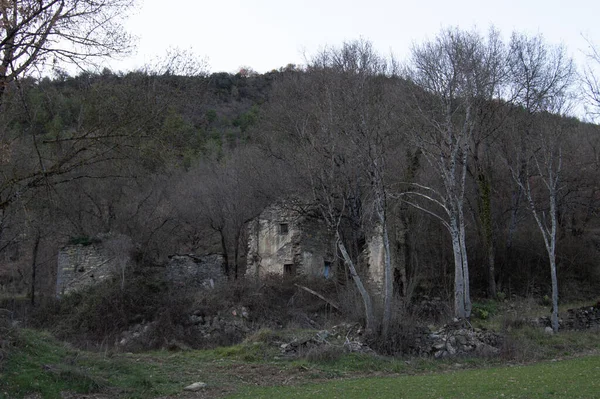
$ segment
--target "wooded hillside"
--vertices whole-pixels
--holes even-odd
[[[442,31],[433,41],[414,46],[412,58],[401,65],[376,53],[367,41],[355,41],[322,51],[302,67],[289,66],[273,72],[179,76],[168,71],[102,72],[40,79],[24,78],[7,83],[0,107],[0,249],[3,291],[13,293],[53,292],[57,249],[68,243],[83,242],[106,232],[121,233],[133,238],[139,262],[158,262],[175,253],[221,252],[226,260],[225,272],[233,279],[244,276],[247,224],[272,202],[293,197],[311,205],[338,238],[339,266],[350,277],[357,277],[347,266],[355,264],[361,277],[360,258],[369,236],[380,230],[385,247],[386,270],[383,309],[388,312],[392,296],[436,295],[454,302],[456,316],[469,317],[471,296],[524,295],[552,295],[552,268],[556,268],[559,294],[563,297],[595,296],[600,285],[600,232],[599,207],[600,127],[572,116],[582,103],[575,67],[562,48],[545,43],[541,38],[515,34],[506,44],[494,30],[488,35],[451,29]],[[372,294],[364,290],[365,306]]]

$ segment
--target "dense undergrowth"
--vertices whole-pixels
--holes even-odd
[[[356,295],[330,281],[308,281],[302,278],[288,279],[272,276],[258,283],[241,280],[227,282],[213,289],[204,290],[175,288],[165,282],[162,267],[143,267],[130,272],[123,287],[119,281],[106,281],[79,292],[74,292],[58,300],[50,300],[30,311],[26,320],[30,327],[49,330],[53,335],[80,348],[94,350],[113,349],[123,333],[135,326],[151,324],[152,330],[142,338],[120,348],[124,351],[139,351],[166,348],[175,343],[194,349],[203,349],[240,343],[250,332],[265,328],[279,329],[286,328],[325,328],[327,324],[348,319],[352,321],[360,320]],[[193,317],[208,321],[218,318],[223,324],[209,336],[193,326]],[[297,286],[309,285],[325,295],[343,301],[337,312],[325,302]],[[236,314],[244,328],[236,330],[229,327]],[[244,318],[239,319],[243,308],[245,313]]]

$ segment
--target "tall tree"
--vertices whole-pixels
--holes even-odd
[[[491,31],[487,39],[474,31],[469,32],[456,29],[442,30],[435,40],[414,47],[408,77],[414,85],[408,104],[409,112],[408,128],[413,142],[428,163],[439,175],[439,185],[411,183],[409,189],[402,194],[407,202],[438,218],[450,233],[454,257],[454,311],[457,318],[470,318],[472,305],[470,297],[469,272],[466,237],[465,192],[470,147],[477,131],[476,117],[497,93],[500,69],[497,32]]]
[[[549,261],[552,287],[552,329],[558,332],[558,286],[556,266],[556,249],[558,222],[557,200],[563,167],[562,143],[563,144],[564,121],[553,115],[565,116],[568,107],[569,91],[574,79],[575,73],[573,62],[567,55],[564,47],[547,45],[541,36],[530,37],[515,33],[511,39],[508,61],[509,73],[509,88],[513,103],[522,107],[525,111],[525,117],[517,124],[519,131],[519,140],[514,140],[505,152],[508,159],[512,175],[520,190],[518,196],[524,194],[537,225],[543,237]],[[535,198],[533,180],[539,180],[545,188],[548,207],[548,212],[540,211],[540,200]]]

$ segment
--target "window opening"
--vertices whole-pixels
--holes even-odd
[[[325,261],[324,264],[324,270],[323,272],[325,279],[329,279],[331,275],[331,262],[329,261]]]
[[[282,235],[287,235],[289,231],[289,225],[286,223],[280,223],[279,226],[279,233]]]
[[[296,273],[296,266],[293,264],[284,264],[284,276],[294,276]]]

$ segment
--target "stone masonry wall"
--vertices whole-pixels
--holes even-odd
[[[189,254],[191,255],[175,255],[170,258],[166,268],[166,274],[167,280],[175,286],[184,289],[212,288],[216,285],[225,281],[225,277],[223,272],[224,260],[222,254],[213,254],[201,256]]]
[[[277,205],[273,205],[265,210],[258,218],[251,223],[249,228],[248,255],[248,265],[247,274],[259,278],[269,274],[300,274],[318,276],[323,276],[326,263],[331,264],[334,258],[333,241],[324,224],[317,219],[300,216],[293,210]],[[330,264],[329,277],[333,274],[335,268]]]
[[[60,296],[67,293],[78,290],[105,280],[111,276],[112,270],[114,270],[114,260],[100,244],[92,244],[90,245],[68,245],[59,250],[58,259],[56,291],[56,295]]]

